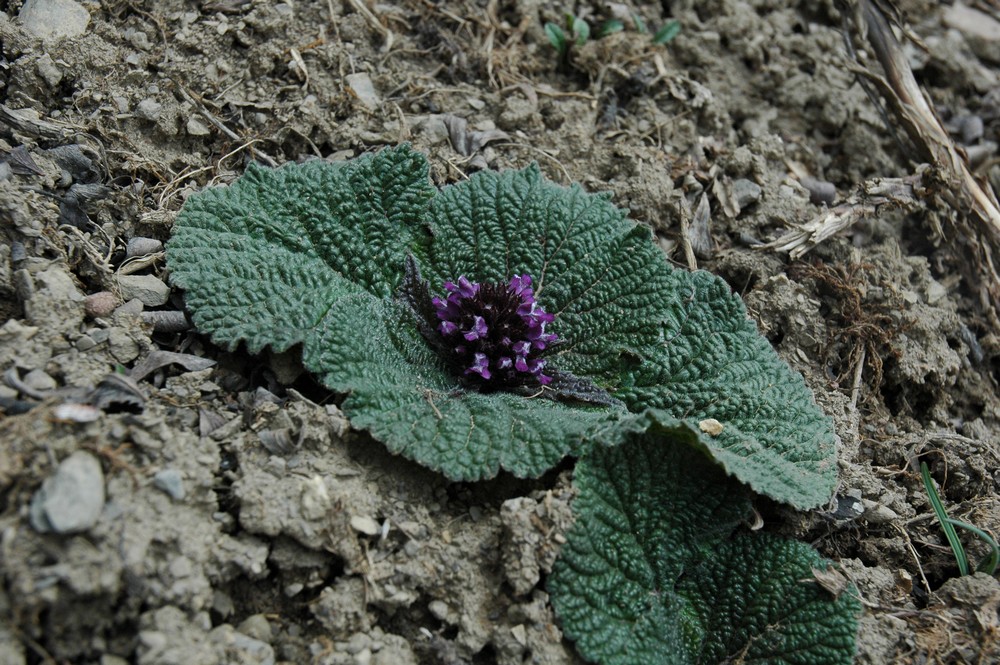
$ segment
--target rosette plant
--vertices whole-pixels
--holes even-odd
[[[392,450],[461,482],[490,478],[503,469],[523,478],[538,476],[568,455],[581,456],[579,519],[552,581],[553,599],[567,632],[591,661],[624,663],[699,662],[694,653],[718,654],[742,642],[795,651],[803,639],[825,644],[810,632],[815,617],[837,617],[829,659],[802,662],[848,662],[853,648],[853,608],[846,596],[828,601],[814,588],[791,617],[767,617],[785,641],[755,641],[759,616],[748,616],[742,633],[718,643],[720,622],[740,626],[742,619],[711,612],[722,587],[737,595],[754,586],[723,562],[711,570],[715,586],[680,585],[681,573],[706,564],[705,554],[734,542],[730,536],[749,512],[749,489],[802,509],[828,501],[836,480],[834,436],[801,379],[780,361],[723,281],[707,273],[672,269],[644,227],[635,224],[605,196],[551,184],[534,165],[520,171],[484,172],[438,191],[430,182],[426,157],[404,145],[338,164],[316,161],[269,170],[252,164],[235,184],[190,196],[176,222],[167,252],[172,281],[183,289],[196,326],[228,349],[244,342],[251,353],[301,346],[303,363],[328,388],[345,396],[342,408],[353,424]],[[802,544],[770,541],[761,550],[774,551],[783,586],[767,591],[782,596],[819,560]],[[726,501],[726,511],[676,513],[664,499],[702,496],[706,477]],[[643,649],[608,653],[615,636],[643,635]],[[714,471],[697,479],[675,469],[700,463]],[[645,632],[636,630],[649,616],[673,618]],[[621,456],[649,459],[642,468],[623,463]],[[745,561],[751,577],[759,574],[755,553]],[[746,535],[733,537],[756,547],[763,541]],[[616,466],[625,475],[605,481]]]

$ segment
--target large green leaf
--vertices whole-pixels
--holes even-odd
[[[814,582],[812,570],[828,566],[808,546],[766,535],[733,531],[751,513],[748,492],[715,466],[693,444],[697,435],[682,425],[632,437],[617,448],[595,447],[577,464],[575,481],[580,493],[573,506],[576,520],[547,585],[563,627],[585,658],[606,665],[644,665],[743,662],[806,665],[846,665],[852,661],[859,603],[848,592],[835,599]]]
[[[747,316],[744,305],[724,281],[708,273],[673,270],[649,238],[649,232],[628,220],[605,196],[585,194],[577,185],[566,189],[544,180],[536,166],[519,171],[481,173],[438,194],[430,208],[431,234],[424,250],[427,277],[435,284],[464,275],[475,281],[497,280],[525,272],[536,277],[538,297],[557,317],[552,329],[570,342],[553,357],[559,367],[597,382],[633,410],[659,409],[651,415],[631,422],[627,428],[678,418],[694,425],[710,417],[723,425],[721,434],[701,437],[701,443],[728,471],[759,492],[801,508],[812,508],[830,500],[836,481],[836,451],[830,421],[817,408],[802,379],[781,361]]]
[[[327,311],[342,297],[364,291],[383,297],[393,294],[403,273],[403,261],[414,235],[423,232],[420,223],[434,190],[428,180],[428,166],[423,156],[408,150],[388,150],[337,165],[316,161],[271,170],[253,164],[233,186],[206,190],[189,198],[175,224],[167,250],[172,281],[186,290],[186,300],[198,328],[229,349],[244,340],[252,353],[268,345],[279,351],[309,339]]]

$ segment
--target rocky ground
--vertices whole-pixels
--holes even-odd
[[[802,514],[763,504],[766,529],[809,541],[856,582],[864,603],[857,663],[996,662],[1000,657],[1000,582],[983,574],[961,578],[930,506],[916,466],[927,460],[951,515],[995,533],[1000,529],[999,332],[982,305],[966,252],[941,227],[957,213],[932,199],[904,210],[877,210],[799,258],[759,246],[845,200],[867,179],[912,176],[920,160],[854,78],[833,1],[776,0],[553,4],[529,0],[366,3],[362,0],[106,0],[0,0],[0,395],[0,663],[87,663],[562,664],[578,662],[553,617],[544,583],[569,523],[571,463],[537,480],[456,484],[397,457],[350,427],[331,396],[304,374],[293,354],[258,357],[221,351],[186,326],[182,293],[169,289],[162,247],[184,198],[207,185],[231,183],[252,159],[272,164],[315,157],[338,160],[406,140],[429,154],[436,183],[453,182],[480,168],[519,168],[535,160],[552,180],[607,192],[653,230],[668,256],[724,276],[786,361],[803,373],[842,438],[840,510]],[[1000,185],[996,145],[1000,119],[1000,27],[994,2],[968,7],[910,0],[899,4],[924,49],[908,46],[908,60],[952,135],[985,179]],[[544,22],[563,24],[571,11],[594,27],[589,40],[561,56],[545,37]],[[675,19],[681,32],[666,44],[653,43],[657,30]],[[613,18],[625,29],[602,37],[597,28]],[[987,550],[963,533],[973,561]]]

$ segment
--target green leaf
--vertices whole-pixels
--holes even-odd
[[[679,663],[759,662],[808,665],[847,664],[852,660],[859,603],[847,592],[835,600],[813,581],[812,569],[828,565],[807,546],[766,535],[732,531],[752,514],[747,489],[731,480],[692,445],[697,434],[683,425],[656,434],[636,435],[618,447],[592,449],[577,465],[574,479],[580,493],[573,506],[576,519],[547,585],[565,633],[586,659],[605,665],[652,665]]]
[[[493,477],[501,467],[520,477],[538,476],[570,453],[575,453],[593,429],[608,426],[616,420],[616,409],[579,407],[502,392],[484,394],[461,389],[437,357],[420,338],[411,314],[401,305],[362,294],[330,312],[316,332],[315,342],[306,346],[303,359],[307,367],[313,368],[327,387],[350,395],[343,406],[354,426],[368,430],[392,451],[407,456],[456,480],[474,480]]]
[[[700,436],[700,443],[732,474],[758,492],[805,510],[827,503],[836,485],[836,446],[831,423],[816,406],[801,376],[790,370],[748,318],[743,303],[722,280],[705,272],[671,271],[671,286],[662,296],[671,313],[662,329],[660,343],[642,355],[647,359],[613,393],[633,410],[652,409],[643,419],[649,426],[678,417],[697,429],[702,420],[715,419],[723,426],[718,436]]]
[[[562,28],[555,24],[550,22],[547,22],[544,27],[545,32],[550,42],[557,50],[561,54],[565,52],[567,48],[567,41],[565,33]]]
[[[173,283],[185,289],[187,304],[198,328],[229,349],[244,340],[251,352],[259,352],[266,344],[279,351],[307,340],[326,312],[342,297],[363,291],[384,297],[392,294],[402,275],[403,261],[433,191],[428,179],[428,165],[424,156],[405,147],[337,165],[316,161],[270,170],[252,164],[245,175],[230,187],[209,189],[190,197],[175,224],[167,252]]]
[[[598,30],[597,35],[599,39],[607,36],[624,30],[624,25],[622,21],[617,19],[609,19],[602,24]]]
[[[407,255],[420,237],[426,242],[426,204],[432,193],[423,156],[403,146],[337,166],[317,161],[270,170],[252,166],[246,176],[228,188],[210,189],[191,197],[176,222],[168,250],[173,282],[186,289],[186,301],[199,328],[230,349],[243,340],[253,353],[269,344],[278,351],[302,343],[304,364],[330,389],[350,395],[343,406],[355,426],[368,430],[387,447],[459,481],[493,477],[501,467],[519,476],[537,476],[579,447],[591,429],[607,423],[619,409],[568,405],[506,393],[482,394],[463,389],[418,334],[411,316],[394,301]]]
[[[567,20],[575,39],[575,43],[577,46],[581,46],[586,43],[590,36],[590,26],[584,19],[574,16],[568,15]]]
[[[658,30],[657,30],[652,39],[652,43],[657,44],[665,44],[673,40],[681,31],[681,26],[678,20],[671,20],[665,24]]]
[[[702,436],[700,442],[734,475],[761,493],[804,509],[822,505],[832,495],[836,479],[836,449],[829,419],[818,410],[803,380],[781,361],[747,316],[743,303],[722,280],[705,272],[672,271],[644,228],[634,224],[604,196],[586,194],[577,186],[566,188],[545,181],[536,165],[520,171],[484,172],[441,192],[431,204],[425,275],[433,285],[464,275],[475,281],[497,281],[513,274],[528,273],[535,277],[537,298],[557,317],[551,329],[569,343],[551,357],[555,366],[596,382],[635,411],[656,410],[622,425],[630,431],[681,418],[695,427],[706,418],[718,419],[724,427],[720,436]],[[611,443],[618,434],[609,430],[604,435]]]

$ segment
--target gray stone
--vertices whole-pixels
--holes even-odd
[[[57,86],[61,81],[63,76],[62,72],[52,59],[50,55],[46,53],[37,60],[36,65],[36,70],[40,77],[51,87]]]
[[[378,95],[368,74],[364,73],[349,74],[345,77],[345,81],[348,87],[354,94],[362,105],[368,109],[373,111],[378,109],[381,103]]]
[[[116,319],[120,317],[127,317],[136,316],[142,313],[144,308],[143,302],[137,298],[134,298],[124,303],[115,309],[113,319]]]
[[[208,136],[211,132],[210,128],[200,117],[192,115],[188,120],[186,124],[186,130],[189,135],[194,136]]]
[[[183,500],[186,495],[186,491],[184,485],[181,473],[175,469],[163,469],[155,474],[153,481],[155,486],[169,495],[175,500]]]
[[[745,179],[736,179],[732,185],[732,192],[737,204],[741,210],[753,203],[759,201],[762,191],[761,187],[752,181]]]
[[[141,350],[137,341],[129,333],[125,328],[118,327],[110,329],[108,341],[109,345],[109,350],[116,360],[124,364],[131,362],[139,356]]]
[[[33,527],[40,532],[74,533],[90,529],[98,520],[105,502],[105,490],[103,472],[99,462],[92,454],[78,450],[61,462],[55,473],[46,480],[33,498],[30,510],[30,520]]]
[[[126,248],[126,258],[141,257],[157,253],[163,251],[163,242],[157,239],[137,236],[129,239]]]
[[[238,625],[237,631],[252,638],[265,642],[270,641],[272,632],[271,626],[265,615],[261,614],[256,614],[248,617]]]
[[[275,661],[274,651],[270,644],[250,637],[237,631],[230,624],[224,624],[212,630],[209,634],[209,638],[217,649],[221,648],[226,657],[224,662],[243,663],[249,665],[273,665]]]
[[[61,265],[54,265],[49,268],[33,275],[28,270],[18,270],[14,277],[19,279],[18,291],[24,302],[26,317],[31,324],[50,331],[68,330],[79,326],[84,317],[84,295],[79,291],[73,278],[66,267]]]
[[[89,23],[89,12],[80,4],[72,0],[26,0],[19,13],[19,18],[22,24],[27,31],[44,40],[57,40],[83,35]]]
[[[45,392],[53,390],[58,387],[56,380],[40,369],[33,369],[26,374],[23,378],[23,383],[31,389],[41,392]]]
[[[146,98],[137,105],[136,112],[139,116],[152,121],[156,121],[159,117],[160,113],[162,110],[162,104],[151,98]]]
[[[170,293],[170,287],[153,275],[123,275],[117,278],[123,301],[127,302],[133,299],[139,299],[146,307],[157,307],[166,303]]]

